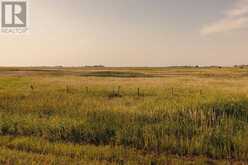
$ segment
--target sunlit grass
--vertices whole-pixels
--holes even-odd
[[[248,113],[247,78],[243,77],[227,79],[213,76],[207,77],[195,76],[190,76],[146,78],[82,77],[78,76],[48,76],[0,77],[0,151],[3,155],[0,159],[3,162],[20,160],[21,165],[29,162],[40,163],[44,161],[51,164],[61,161],[75,163],[79,161],[95,164],[106,164],[110,163],[117,164],[144,164],[144,162],[160,164],[165,164],[168,160],[179,164],[188,161],[183,158],[192,158],[202,164],[206,161],[223,160],[248,161]],[[235,71],[225,70],[218,74],[224,75],[230,72],[234,74],[240,74]],[[175,69],[169,72],[180,72]],[[173,156],[180,156],[175,160]],[[121,95],[112,95],[117,92]]]

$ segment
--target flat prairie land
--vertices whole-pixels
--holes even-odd
[[[100,165],[105,164],[122,165],[127,164],[132,165],[197,164],[248,164],[248,68],[216,67],[199,67],[135,68],[77,67],[79,68],[47,67],[7,68],[1,67],[0,72],[0,164],[16,165],[38,164],[42,165],[57,164],[87,164]]]

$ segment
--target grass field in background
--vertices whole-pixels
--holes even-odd
[[[160,68],[115,68],[93,67],[72,68],[52,67],[39,67],[35,68],[0,68],[0,164],[109,164],[146,164],[150,165],[165,164],[248,164],[248,68],[224,68],[214,67],[204,68],[182,67]]]

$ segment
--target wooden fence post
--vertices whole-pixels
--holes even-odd
[[[115,89],[113,87],[113,98],[116,94],[115,93]]]
[[[34,86],[32,84],[30,87],[32,91],[34,90]]]
[[[120,96],[120,88],[122,87],[118,86],[118,96]]]
[[[66,93],[69,93],[69,87],[70,86],[66,85]]]

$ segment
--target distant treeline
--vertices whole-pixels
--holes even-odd
[[[83,67],[106,67],[103,65],[96,65],[90,66],[87,65]]]

